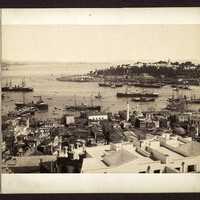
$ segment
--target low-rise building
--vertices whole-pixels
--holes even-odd
[[[104,113],[90,113],[92,114],[88,114],[88,120],[91,121],[99,121],[108,120],[108,115]]]
[[[65,117],[65,121],[66,125],[74,124],[75,123],[75,119],[74,116],[72,116],[66,115]]]
[[[81,172],[84,173],[173,173],[200,172],[200,143],[192,141],[190,137],[185,138],[166,133],[161,136],[156,136],[150,139],[141,140],[139,144],[135,142],[106,145],[88,148],[86,150],[88,156],[84,159]]]

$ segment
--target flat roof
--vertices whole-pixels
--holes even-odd
[[[105,169],[109,168],[100,160],[95,158],[85,158],[83,161],[82,167],[81,171],[83,172],[87,172],[90,171],[88,172],[95,171],[101,169]]]
[[[195,141],[193,141],[183,144],[176,149],[178,149],[183,151],[189,155],[190,156],[196,156],[200,155],[200,143]]]
[[[175,152],[164,147],[160,147],[156,149],[158,150],[158,151],[169,156],[174,159],[180,159],[185,157]]]
[[[86,149],[87,153],[92,157],[98,159],[103,160],[103,155],[105,155],[113,152],[111,151],[110,150],[110,145],[100,145],[102,146],[88,147]],[[129,144],[124,143],[126,144],[122,144],[122,149],[126,150],[127,151],[133,155],[134,156],[138,158],[133,161],[138,163],[138,162],[142,163],[145,162],[149,162],[153,161],[153,160],[140,154],[136,152],[134,146],[133,148],[133,143],[127,143]],[[117,143],[120,144],[122,143]]]
[[[13,159],[8,161],[7,163],[9,166],[9,164],[13,166],[14,167],[21,167],[30,166],[28,167],[33,166],[39,166],[40,160],[41,158],[42,160],[42,162],[54,161],[56,160],[56,156],[54,155],[44,155],[40,156],[30,156],[16,157],[12,157],[17,160],[13,160]]]

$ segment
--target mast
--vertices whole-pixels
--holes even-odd
[[[76,95],[74,95],[74,106],[76,107],[77,106]]]
[[[26,78],[22,79],[22,87],[25,87],[25,79]]]
[[[23,99],[23,104],[25,104],[25,93],[23,91],[22,95]]]
[[[12,86],[12,81],[10,80],[9,85],[10,89]]]
[[[125,92],[127,95],[128,91],[128,86],[126,86]]]

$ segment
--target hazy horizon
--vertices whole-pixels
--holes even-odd
[[[165,24],[161,25],[158,24],[154,25],[146,25],[65,25],[2,25],[2,60],[12,62],[61,63],[125,63],[141,61],[141,62],[150,61],[155,62],[160,60],[183,61],[187,61],[200,62],[200,25],[169,25]]]

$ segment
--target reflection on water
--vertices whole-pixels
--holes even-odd
[[[38,96],[42,96],[43,100],[49,104],[49,109],[48,113],[41,113],[37,114],[40,118],[46,117],[50,118],[55,117],[59,117],[65,112],[64,109],[65,105],[74,105],[76,99],[77,104],[79,103],[94,104],[98,104],[103,107],[103,111],[110,112],[118,112],[118,111],[126,108],[127,99],[121,98],[116,98],[116,93],[119,91],[125,92],[126,86],[119,88],[100,88],[97,83],[90,82],[88,83],[62,82],[55,80],[61,75],[68,75],[86,73],[101,67],[107,67],[110,65],[96,64],[67,64],[57,65],[10,65],[8,70],[2,72],[2,85],[4,85],[7,80],[12,80],[13,84],[20,84],[23,77],[26,81],[26,85],[34,88],[34,92],[25,94],[25,101],[29,102],[33,100],[37,100]],[[133,102],[129,100],[130,109],[135,110],[135,109],[143,111],[150,110],[159,110],[165,107],[167,102],[166,100],[173,94],[171,86],[165,86],[159,89],[146,89],[147,91],[158,92],[160,93],[160,97],[154,102]],[[2,102],[2,115],[15,108],[15,102],[22,101],[23,99],[22,93],[6,93],[5,97]],[[190,96],[195,94],[200,96],[200,88],[196,86],[191,86],[192,90],[186,90],[180,91],[180,94]],[[143,89],[132,86],[129,87],[129,91],[142,91]],[[95,99],[94,97],[100,91],[103,98],[101,99]],[[189,108],[197,110],[200,106],[191,104]]]

